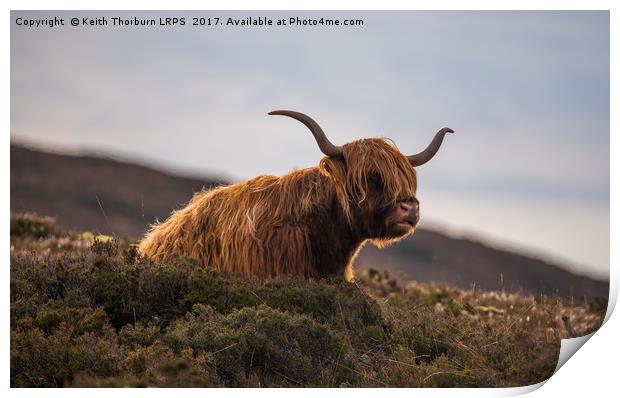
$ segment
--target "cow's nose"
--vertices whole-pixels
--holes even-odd
[[[399,208],[402,213],[407,216],[412,216],[417,218],[419,214],[419,203],[416,201],[408,201],[406,202],[404,201],[399,203]]]

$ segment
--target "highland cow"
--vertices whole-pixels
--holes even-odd
[[[454,131],[448,128],[441,129],[426,149],[416,155],[404,156],[389,140],[378,138],[362,139],[339,146],[332,144],[316,122],[304,114],[292,111],[272,111],[269,115],[283,115],[296,119],[309,128],[324,156],[318,166],[293,171],[280,177],[265,175],[231,185],[196,193],[186,207],[173,213],[165,222],[153,225],[139,245],[139,254],[158,262],[172,256],[186,256],[226,274],[235,274],[264,280],[286,275],[318,278],[333,275],[343,275],[348,281],[353,277],[352,263],[357,253],[367,240],[380,248],[413,233],[419,218],[419,203],[416,197],[417,181],[415,167],[424,164],[432,158],[438,150],[445,134]]]

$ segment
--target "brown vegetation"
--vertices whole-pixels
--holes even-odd
[[[382,272],[371,271],[357,276],[355,284],[336,279],[285,279],[264,283],[225,277],[188,259],[176,258],[160,263],[136,260],[135,246],[103,236],[69,233],[46,218],[15,216],[11,220],[11,383],[12,387],[61,386],[188,386],[295,387],[301,386],[350,387],[372,386],[411,387],[488,387],[528,385],[550,377],[557,363],[560,339],[572,334],[583,335],[599,328],[606,302],[563,302],[557,298],[458,289],[440,284],[403,283]]]

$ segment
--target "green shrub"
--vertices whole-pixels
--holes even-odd
[[[491,292],[466,291],[440,284],[403,283],[386,272],[372,271],[358,274],[356,283],[345,282],[340,278],[317,280],[291,278],[262,283],[222,275],[183,257],[160,263],[139,259],[131,242],[90,234],[68,235],[50,219],[25,215],[11,218],[10,310],[11,322],[11,386],[15,387],[230,386],[413,387],[486,387],[530,385],[551,376],[558,358],[560,339],[568,336],[567,326],[581,335],[594,331],[602,321],[606,303],[591,299],[576,305],[555,299]]]
[[[156,340],[160,337],[160,329],[157,325],[139,323],[135,325],[131,324],[125,325],[119,332],[119,338],[122,345],[129,348],[146,347],[153,345]]]
[[[218,375],[231,386],[246,386],[254,374],[266,386],[321,386],[338,385],[342,382],[355,382],[355,377],[346,368],[353,366],[348,358],[348,350],[342,336],[332,329],[315,321],[310,316],[293,314],[261,305],[256,308],[246,308],[234,311],[227,315],[221,315],[211,307],[199,304],[183,320],[175,321],[163,340],[176,351],[190,347],[194,352],[211,353],[211,364]]]
[[[176,355],[160,341],[156,342],[148,347],[138,347],[128,352],[123,363],[122,375],[112,377],[100,378],[84,373],[78,374],[72,383],[72,387],[146,387],[150,386],[163,387],[208,387],[221,386],[217,376],[206,365],[206,357],[202,355],[194,355],[191,350],[185,350]]]
[[[45,238],[51,236],[63,236],[67,234],[66,231],[57,226],[54,219],[50,217],[44,217],[29,213],[12,215],[10,218],[10,234],[11,238],[29,238],[36,239]]]
[[[30,318],[20,320],[19,324],[11,330],[11,385],[15,387],[62,387],[71,382],[78,372],[103,377],[117,375],[121,368],[122,354],[115,335],[105,320],[98,328],[90,331],[95,325],[92,320],[99,317],[96,311],[69,309],[64,313],[50,316],[51,312],[44,312],[34,321]]]

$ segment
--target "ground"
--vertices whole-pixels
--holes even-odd
[[[133,242],[67,231],[48,218],[24,214],[11,217],[11,386],[16,387],[172,386],[219,387],[473,387],[524,386],[550,378],[558,359],[560,339],[589,333],[600,327],[607,302],[596,300],[567,301],[552,297],[463,290],[440,284],[423,284],[399,281],[383,271],[371,270],[357,275],[354,284],[338,278],[319,280],[285,279],[264,283],[219,274],[182,257],[162,264],[137,258]]]

